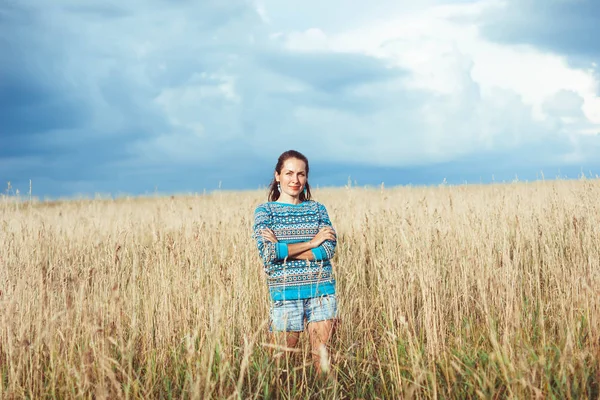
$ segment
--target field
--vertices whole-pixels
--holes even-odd
[[[213,193],[209,195],[54,202],[18,202],[6,197],[0,200],[0,398],[423,398],[599,398],[600,388],[600,180],[581,180],[465,186],[315,189],[314,198],[326,205],[340,240],[334,260],[341,321],[331,346],[330,376],[319,379],[312,367],[305,335],[284,377],[273,366],[266,327],[269,303],[263,271],[251,233],[253,208],[267,197],[264,191]]]

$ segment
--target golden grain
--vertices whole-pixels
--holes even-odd
[[[261,266],[251,233],[253,207],[264,200],[265,192],[216,193],[203,196],[33,203],[0,200],[0,398],[23,397],[151,398],[155,397],[228,398],[289,397],[405,397],[434,398],[490,396],[526,398],[568,393],[588,398],[598,394],[600,337],[600,181],[586,180],[471,186],[317,189],[314,197],[326,205],[340,238],[334,263],[338,285],[340,321],[331,350],[331,380],[314,382],[306,338],[292,366],[295,376],[279,383],[267,347],[268,296]]]

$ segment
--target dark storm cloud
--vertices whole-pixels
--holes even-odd
[[[541,141],[532,142],[507,151],[489,150],[458,157],[452,161],[402,167],[385,167],[369,165],[334,163],[314,163],[311,167],[311,183],[315,185],[328,186],[333,182],[337,185],[343,185],[349,181],[359,186],[378,186],[383,182],[386,187],[401,185],[435,185],[444,182],[455,185],[467,183],[471,184],[496,182],[529,181],[544,179],[573,179],[583,175],[590,179],[600,176],[600,160],[589,156],[600,153],[600,135],[576,138],[574,143],[566,138],[557,136]],[[577,151],[579,159],[565,160],[564,153],[565,149]]]
[[[382,61],[365,55],[355,54],[310,52],[306,53],[278,52],[280,53],[263,53],[259,58],[259,62],[265,67],[275,72],[297,80],[318,90],[338,92],[357,85],[387,80],[399,76],[399,70],[392,68],[387,68]]]
[[[305,29],[322,26],[304,19],[316,15],[310,3],[299,13],[280,2],[264,2],[268,6],[264,15],[255,10],[253,1],[121,1],[32,0],[0,3],[0,175],[0,185],[9,180],[24,193],[31,178],[35,194],[54,196],[99,192],[126,193],[177,192],[251,188],[269,183],[274,162],[281,151],[296,147],[313,159],[316,184],[344,184],[350,174],[361,183],[439,183],[444,177],[460,181],[468,173],[519,173],[514,169],[537,170],[539,166],[587,164],[600,149],[597,139],[545,140],[547,131],[569,131],[560,117],[586,120],[581,114],[581,97],[568,91],[548,99],[543,106],[557,117],[550,129],[531,119],[531,111],[516,94],[497,94],[486,104],[466,62],[453,77],[454,92],[441,94],[410,86],[412,73],[365,54],[286,50],[286,43],[271,36],[284,37],[291,25]],[[493,35],[495,25],[531,6],[511,6],[488,27]],[[344,9],[344,15],[357,18],[373,7],[365,5]],[[337,21],[340,31],[353,26],[350,18]],[[542,37],[518,24],[534,41]],[[284,11],[284,17],[270,13],[272,6]],[[376,167],[372,164],[405,165],[401,167]],[[317,14],[316,23],[330,18]],[[378,10],[372,18],[388,13]]]
[[[130,162],[138,156],[135,145],[162,133],[173,131],[173,127],[154,101],[164,88],[185,83],[195,73],[217,70],[222,66],[235,44],[228,26],[239,17],[248,15],[248,6],[242,2],[215,3],[205,2],[199,5],[188,3],[119,4],[115,2],[77,3],[11,3],[0,4],[0,53],[3,57],[0,70],[0,181],[25,181],[30,178],[45,182],[95,181],[119,175],[124,165],[129,172],[137,167]],[[152,50],[152,54],[143,60],[129,50],[150,43],[157,30],[162,36],[176,35],[167,45]],[[182,17],[187,29],[182,30],[177,19]],[[185,23],[194,14],[199,19]],[[222,37],[218,42],[213,39],[216,33]]]
[[[597,0],[510,0],[505,8],[486,17],[482,24],[483,34],[490,39],[499,42],[517,44],[528,44],[558,53],[571,55],[576,58],[590,58],[598,61],[600,57],[600,4]]]
[[[119,6],[107,3],[103,4],[99,3],[95,4],[72,4],[63,6],[60,8],[69,13],[78,14],[85,17],[97,18],[101,20],[106,20],[118,18],[124,18],[132,15],[131,11],[125,9]]]

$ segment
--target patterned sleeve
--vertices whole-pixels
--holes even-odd
[[[264,229],[270,229],[270,214],[264,205],[260,205],[255,210],[254,214],[253,235],[252,235],[256,242],[259,254],[265,266],[275,261],[281,260],[288,256],[288,252],[287,246],[283,243],[273,243],[264,239],[260,233]]]
[[[314,257],[316,261],[322,261],[334,258],[337,241],[325,240],[321,245],[316,248],[312,250]],[[319,217],[319,229],[325,227],[329,227],[335,231],[329,218],[328,213],[325,207],[321,204],[317,202]]]

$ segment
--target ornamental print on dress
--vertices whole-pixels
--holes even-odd
[[[316,248],[312,249],[314,260],[308,260],[288,259],[287,245],[297,243],[310,241],[323,227],[333,228],[326,209],[322,204],[314,201],[306,201],[296,205],[274,202],[263,203],[257,207],[254,214],[253,237],[256,241],[259,252],[262,259],[271,298],[275,301],[310,298],[335,293],[335,280],[333,274],[331,260],[335,254],[336,241],[327,240]],[[272,229],[279,243],[272,243],[264,239],[259,233],[264,229]]]

